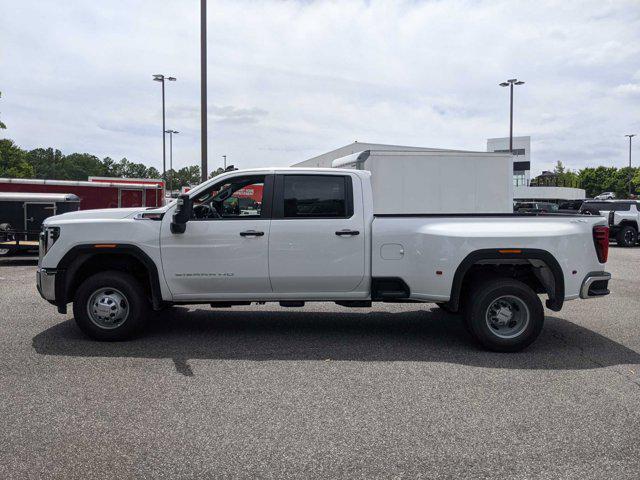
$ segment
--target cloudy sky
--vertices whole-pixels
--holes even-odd
[[[356,140],[407,145],[484,150],[487,138],[508,135],[508,91],[497,84],[515,76],[527,82],[516,90],[514,135],[532,135],[533,171],[538,172],[561,160],[572,169],[602,164],[621,166],[627,162],[626,133],[640,133],[640,1],[480,1],[278,1],[210,0],[208,21],[209,167],[219,166],[223,153],[238,167],[289,165]],[[167,127],[181,131],[174,143],[175,167],[199,163],[199,0],[132,0],[0,1],[0,117],[9,127],[3,134],[25,148],[54,146],[66,153],[85,152],[162,167],[160,85],[152,81],[152,73],[175,75],[179,81],[167,85]]]

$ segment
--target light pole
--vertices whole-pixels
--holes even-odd
[[[509,152],[512,153],[513,149],[513,95],[514,85],[521,85],[525,83],[524,81],[520,81],[517,79],[510,79],[506,81],[499,84],[500,86],[505,87],[510,87],[510,123],[509,146]]]
[[[224,166],[223,168],[226,172],[226,168],[227,162],[226,163],[227,158],[227,155],[222,155],[223,159],[223,164]]]
[[[166,76],[163,74],[153,74],[153,81],[161,82],[162,88],[162,119],[163,141],[163,179],[166,185],[166,157],[165,134],[165,81],[176,81],[176,78],[171,76]]]
[[[629,180],[629,197],[631,197],[632,193],[632,158],[631,154],[632,150],[632,138],[636,135],[634,134],[626,134],[628,135],[624,135],[629,138],[629,176],[628,174]]]
[[[206,0],[200,0],[201,12],[200,11],[201,29],[201,178],[202,182],[206,181],[208,176],[207,159],[207,68],[206,11]]]
[[[174,173],[172,163],[172,140],[173,134],[179,134],[179,131],[178,131],[170,129],[165,131],[166,134],[167,132],[170,136],[170,168],[171,174],[170,187],[170,191],[171,193],[173,189],[173,185]]]

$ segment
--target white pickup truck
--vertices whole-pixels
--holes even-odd
[[[208,181],[163,208],[146,209],[115,209],[78,211],[48,218],[43,226],[37,282],[39,293],[63,314],[71,301],[76,323],[88,336],[100,340],[120,340],[138,333],[154,312],[175,304],[210,304],[219,307],[269,302],[298,307],[309,301],[326,301],[349,307],[370,307],[372,302],[434,302],[447,311],[463,313],[470,334],[484,347],[498,351],[518,351],[531,343],[543,328],[544,310],[538,294],[547,295],[546,306],[557,312],[567,300],[607,295],[610,274],[603,271],[608,253],[608,228],[603,217],[578,215],[479,214],[374,215],[370,173],[365,171],[315,168],[276,168],[228,172]]]

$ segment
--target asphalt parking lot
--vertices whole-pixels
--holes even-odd
[[[71,315],[59,315],[35,290],[35,263],[22,258],[0,260],[0,478],[507,478],[638,478],[640,469],[640,249],[614,248],[610,251],[611,295],[599,300],[569,302],[560,313],[548,311],[544,333],[528,350],[514,355],[484,352],[471,344],[459,318],[443,313],[433,306],[376,304],[374,309],[348,309],[326,304],[309,304],[303,309],[284,309],[268,305],[219,310],[183,307],[157,316],[145,337],[122,343],[98,343],[87,340],[76,328]]]

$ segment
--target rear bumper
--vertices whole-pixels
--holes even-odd
[[[50,269],[38,268],[36,275],[37,287],[39,294],[40,292],[41,297],[53,304],[55,304],[55,293],[56,275],[57,273],[55,269]]]
[[[592,272],[587,274],[582,283],[580,291],[580,298],[586,299],[604,296],[609,294],[608,283],[611,278],[611,274],[607,272]]]

